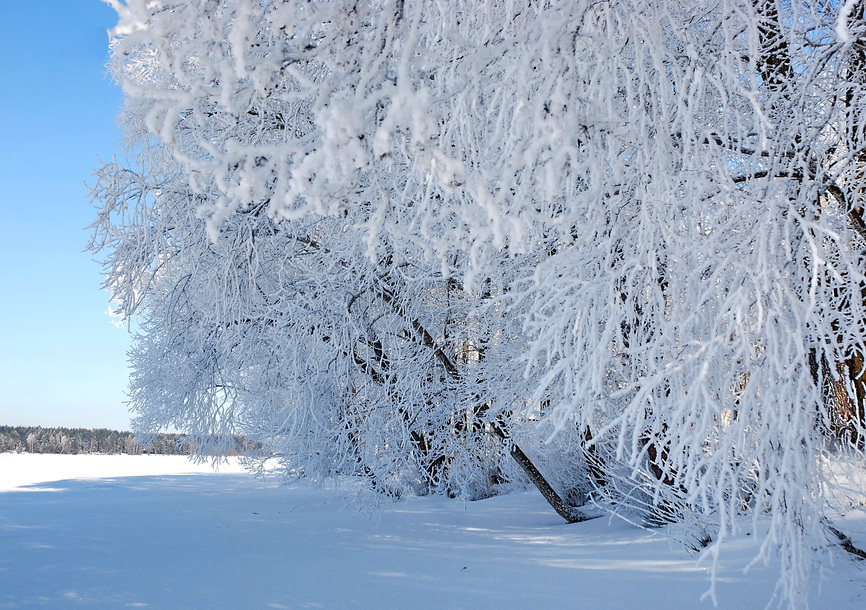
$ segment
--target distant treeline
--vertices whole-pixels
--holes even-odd
[[[16,426],[0,426],[0,452],[57,454],[129,454],[190,455],[195,452],[195,446],[185,441],[187,436],[183,434],[157,434],[146,447],[138,443],[134,434],[130,432],[105,429],[24,427]],[[247,441],[244,436],[235,435],[228,443],[227,455],[242,455],[252,453],[256,447]]]

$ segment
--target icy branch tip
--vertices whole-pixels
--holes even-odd
[[[835,30],[838,38],[841,42],[846,43],[850,42],[851,38],[850,32],[848,28],[848,20],[858,0],[847,0],[841,9],[838,17]]]

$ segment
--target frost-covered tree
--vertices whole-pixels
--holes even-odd
[[[590,497],[602,505],[645,511],[648,521],[693,521],[714,553],[747,514],[764,541],[761,557],[782,556],[781,600],[796,600],[826,534],[825,507],[831,484],[822,469],[864,449],[866,261],[864,100],[866,36],[862,2],[746,0],[695,2],[477,0],[467,3],[336,0],[329,2],[120,1],[110,69],[126,95],[123,119],[137,167],[104,166],[99,172],[94,248],[107,252],[107,279],[123,316],[140,315],[141,332],[133,352],[132,404],[142,431],[178,426],[203,438],[240,431],[264,443],[290,472],[308,476],[360,474],[382,493],[446,492],[479,498],[520,477],[508,454],[526,468],[537,464],[572,505]]]

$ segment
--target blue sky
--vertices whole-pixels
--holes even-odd
[[[100,289],[100,268],[85,251],[88,234],[84,229],[95,216],[86,186],[99,159],[109,160],[120,147],[116,116],[121,100],[120,90],[104,75],[108,40],[106,32],[115,22],[113,9],[96,0],[46,0],[36,3],[3,1],[0,9],[0,285],[0,425],[130,428],[126,406],[128,331],[115,328],[106,313],[109,295]]]

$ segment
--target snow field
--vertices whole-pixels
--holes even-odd
[[[355,507],[361,490],[352,480],[328,490],[300,483],[286,486],[241,473],[236,461],[216,472],[176,456],[52,456],[0,454],[0,608],[38,607],[247,608],[711,608],[712,601],[700,597],[709,588],[708,571],[695,565],[697,557],[669,540],[662,530],[647,530],[607,517],[572,525],[565,525],[535,491],[469,503],[431,496]],[[742,573],[757,551],[749,535],[733,539],[725,548],[717,589],[719,608],[763,608],[772,595],[777,569],[760,565]],[[812,608],[861,608],[866,606],[866,584],[861,567],[840,553],[826,572],[822,584],[816,576],[809,601]]]

